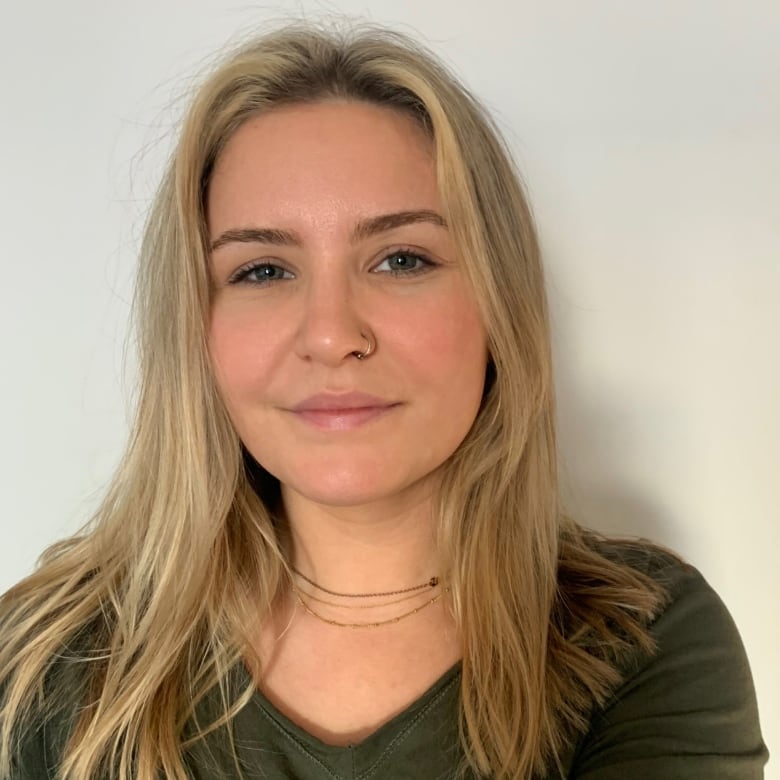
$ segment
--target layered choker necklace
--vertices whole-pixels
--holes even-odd
[[[373,609],[395,605],[410,601],[438,588],[440,582],[438,577],[433,577],[421,584],[403,589],[370,593],[343,593],[327,589],[293,568],[293,573],[312,588],[332,598],[326,598],[304,591],[295,584],[291,585],[298,603],[311,616],[327,624],[345,628],[375,628],[398,622],[417,613],[440,600],[449,589],[441,588],[436,594],[413,609],[405,611],[393,617],[377,621],[355,622],[344,622],[327,618],[312,607],[310,601],[341,609]],[[333,598],[353,600],[367,600],[367,603],[337,602]],[[375,599],[386,599],[377,603]]]

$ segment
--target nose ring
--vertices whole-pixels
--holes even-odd
[[[362,360],[374,352],[375,346],[371,339],[367,334],[361,333],[362,337],[366,340],[367,346],[363,351],[355,351],[351,353],[359,360]]]

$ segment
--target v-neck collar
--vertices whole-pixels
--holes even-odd
[[[460,660],[443,674],[423,693],[403,710],[363,739],[351,745],[343,746],[330,745],[310,733],[279,710],[260,689],[256,689],[248,705],[238,714],[236,724],[237,747],[249,747],[259,718],[265,721],[276,736],[277,749],[294,751],[302,759],[311,763],[323,776],[341,780],[349,778],[368,778],[375,774],[380,767],[400,751],[411,750],[415,731],[425,723],[425,744],[430,745],[430,733],[443,729],[439,743],[443,749],[454,749],[454,745],[446,745],[452,741],[453,724],[451,715],[458,710],[452,704],[456,697],[462,664]],[[240,672],[245,679],[241,682],[251,684],[252,678],[248,669],[242,665]],[[434,713],[441,714],[432,724]]]

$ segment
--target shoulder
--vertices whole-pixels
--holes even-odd
[[[577,747],[572,765],[571,778],[609,780],[630,776],[637,778],[675,777],[684,780],[712,777],[745,780],[762,777],[767,754],[760,732],[755,693],[748,661],[737,627],[722,600],[697,569],[667,551],[649,544],[604,542],[599,551],[606,557],[625,564],[654,580],[665,589],[667,596],[664,606],[650,626],[655,652],[637,652],[625,661],[624,680],[607,702],[592,713],[590,728]]]
[[[38,668],[7,671],[10,665],[5,666],[6,675],[0,679],[0,722],[7,722],[10,734],[7,774],[0,772],[0,776],[9,780],[29,780],[58,776],[58,767],[63,751],[79,709],[81,696],[86,684],[83,673],[85,664],[72,656],[70,650],[63,642],[63,650]],[[0,631],[0,642],[4,651],[8,649],[6,631]],[[19,658],[19,641],[10,646]]]

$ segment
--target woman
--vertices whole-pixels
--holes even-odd
[[[254,40],[226,58],[197,92],[149,219],[142,252],[137,301],[142,382],[137,415],[125,457],[90,529],[49,549],[37,571],[2,597],[0,774],[5,777],[122,778],[439,778],[488,776],[502,778],[758,778],[766,759],[747,662],[738,635],[723,605],[695,570],[657,547],[598,539],[561,515],[558,502],[549,337],[541,264],[529,210],[507,153],[484,110],[435,59],[398,34],[376,29],[338,32],[294,25]]]

